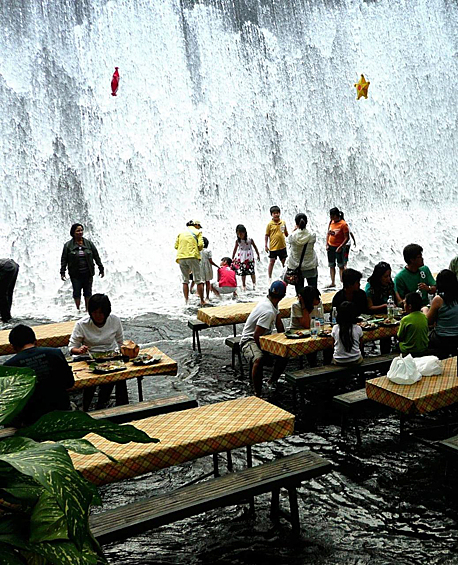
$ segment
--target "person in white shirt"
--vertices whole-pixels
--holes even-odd
[[[123,342],[123,329],[120,319],[115,315],[111,313],[111,304],[108,296],[101,294],[95,294],[88,300],[88,315],[76,323],[69,342],[69,350],[72,355],[83,355],[89,352],[119,351]],[[108,402],[115,383],[100,385],[96,409],[103,408]],[[116,405],[128,404],[127,386],[125,381],[118,381],[116,385]],[[83,397],[83,410],[88,409],[94,395],[95,387],[84,388]]]
[[[270,287],[267,298],[263,301],[257,304],[249,316],[244,326],[241,338],[240,344],[242,352],[246,360],[253,362],[252,373],[252,379],[255,395],[260,397],[262,389],[263,366],[266,365],[271,356],[261,349],[259,339],[262,335],[271,334],[274,325],[278,332],[284,332],[284,328],[277,305],[286,294],[286,284],[282,281],[274,281]],[[271,380],[274,385],[277,381],[287,364],[287,359],[275,356],[274,359],[274,367]]]

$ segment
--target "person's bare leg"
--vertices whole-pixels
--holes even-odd
[[[331,284],[330,286],[334,287],[335,285],[335,277],[336,271],[335,267],[330,267]]]
[[[270,279],[272,278],[272,274],[274,266],[276,259],[270,259],[268,267],[268,278]]]
[[[197,292],[200,299],[200,301],[201,305],[205,305],[204,294],[204,285],[203,283],[199,283],[198,285],[197,283]]]
[[[254,274],[252,275],[251,276],[251,277],[253,285],[253,290],[257,289],[256,288],[256,275]]]
[[[340,280],[342,283],[342,278],[343,272],[345,268],[346,267],[339,267],[340,276]]]
[[[88,309],[89,297],[84,297],[85,303],[86,311],[87,313]]]
[[[242,290],[245,291],[246,291],[246,275],[242,275]]]
[[[183,293],[185,300],[186,304],[188,303],[189,295],[189,284],[187,283],[183,283]]]
[[[254,361],[252,371],[252,380],[255,396],[261,396],[262,388],[263,373],[263,369],[262,358],[261,358]]]
[[[283,267],[284,267],[286,259],[287,258],[280,258],[281,263]]]
[[[81,298],[74,298],[75,304],[77,309],[80,310],[80,308]]]
[[[206,298],[208,301],[210,293],[210,288],[211,286],[210,281],[206,281],[205,283],[206,293]]]
[[[219,299],[221,295],[220,294],[218,290],[217,291],[214,285],[211,285],[211,289]]]

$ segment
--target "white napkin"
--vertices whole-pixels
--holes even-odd
[[[417,367],[415,361],[410,354],[405,357],[400,356],[394,359],[387,374],[388,379],[396,384],[405,385],[409,385],[413,384],[421,379],[421,374]]]

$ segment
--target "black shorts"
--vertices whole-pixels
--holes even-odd
[[[274,259],[279,258],[280,260],[288,258],[287,257],[287,252],[286,248],[283,248],[283,249],[272,251],[272,249],[269,253],[269,257],[270,259]]]

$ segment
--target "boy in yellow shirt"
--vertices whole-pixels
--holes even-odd
[[[278,256],[283,266],[287,257],[286,244],[286,237],[289,235],[284,221],[280,219],[280,209],[277,205],[270,208],[272,219],[268,224],[266,228],[265,241],[265,249],[269,256],[270,259],[268,269],[269,284],[272,277],[273,268]]]

